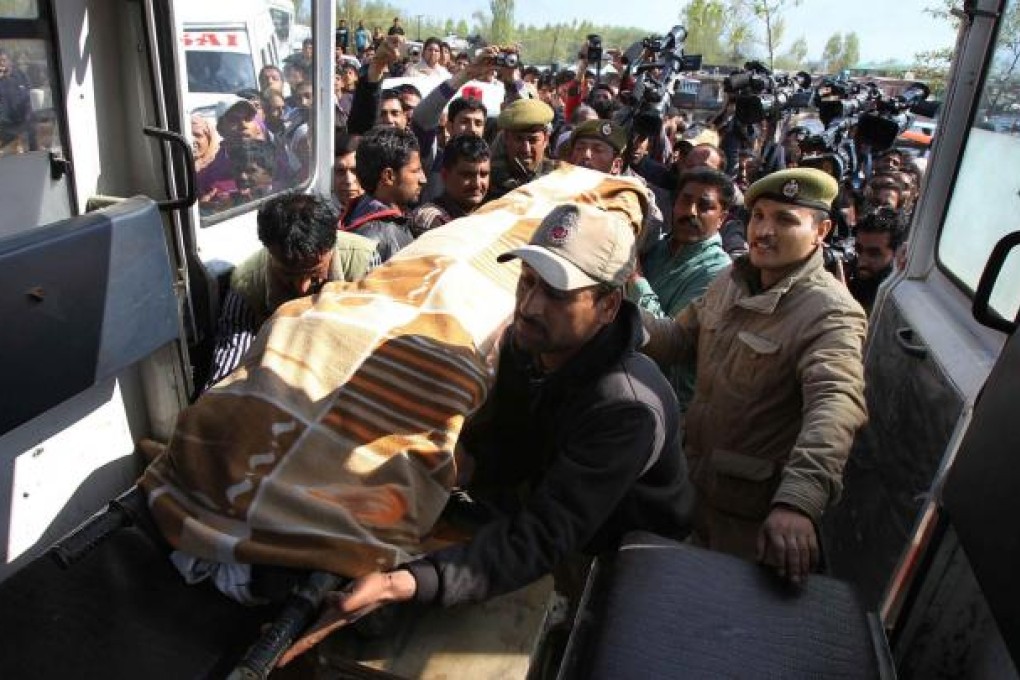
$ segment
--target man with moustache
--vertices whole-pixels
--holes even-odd
[[[488,192],[490,175],[490,150],[484,139],[471,133],[453,137],[445,146],[441,172],[444,190],[439,197],[418,207],[409,215],[408,225],[416,238],[425,232],[448,223],[453,220],[471,213],[483,203]]]
[[[502,138],[503,152],[493,158],[489,199],[496,199],[517,188],[537,178],[553,171],[556,167],[556,162],[546,157],[546,152],[549,142],[553,112],[548,105],[536,99],[519,99],[502,109],[497,121]]]
[[[628,287],[628,297],[657,318],[671,318],[704,293],[715,277],[732,263],[724,248],[719,231],[734,200],[735,191],[732,179],[720,172],[705,167],[681,174],[676,187],[672,213],[672,230],[668,237],[656,242],[640,260],[642,276],[637,277]],[[677,394],[682,410],[686,410],[694,389],[694,367],[684,364],[671,366],[667,375]]]
[[[824,509],[840,495],[843,468],[856,430],[866,421],[862,353],[867,324],[864,312],[845,287],[823,268],[822,244],[832,225],[828,214],[839,187],[835,179],[818,169],[800,168],[776,172],[754,183],[747,192],[749,253],[711,283],[705,294],[671,319],[656,319],[646,312],[644,319],[651,340],[643,349],[661,365],[696,364],[695,391],[686,415],[685,454],[698,495],[693,535],[695,543],[768,565],[797,585],[819,564],[818,526]]]
[[[629,224],[615,213],[586,205],[565,204],[552,210],[541,222],[529,244],[499,255],[498,262],[521,261],[513,320],[502,339],[496,381],[485,403],[466,425],[459,442],[474,468],[466,489],[473,501],[468,541],[437,550],[389,572],[374,572],[361,577],[342,593],[325,620],[363,615],[382,605],[408,600],[445,606],[483,600],[527,585],[580,553],[590,555],[614,548],[628,530],[643,529],[681,540],[687,535],[693,498],[680,448],[676,397],[654,364],[637,351],[644,338],[637,308],[623,297],[622,288],[634,266],[635,239]]]

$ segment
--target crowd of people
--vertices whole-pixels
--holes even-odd
[[[801,145],[811,134],[803,117],[745,125],[735,119],[732,104],[707,121],[671,107],[651,134],[636,134],[628,123],[630,77],[620,52],[611,52],[619,72],[601,79],[581,57],[577,70],[551,73],[532,67],[499,65],[502,46],[459,55],[431,37],[419,55],[408,54],[397,19],[386,36],[344,26],[337,30],[333,194],[331,200],[286,196],[268,203],[259,215],[259,235],[267,249],[239,269],[221,328],[213,382],[233,368],[257,327],[283,300],[312,293],[326,281],[355,279],[425,234],[567,164],[633,181],[649,203],[639,237],[604,210],[567,204],[546,216],[531,243],[499,258],[522,263],[516,306],[491,397],[461,438],[474,459],[473,512],[486,516],[471,542],[427,555],[400,570],[363,576],[337,606],[347,615],[359,615],[382,604],[409,599],[447,604],[483,598],[523,585],[568,557],[609,547],[627,530],[643,528],[770,565],[797,584],[820,564],[819,519],[839,495],[842,471],[856,430],[865,420],[862,352],[868,317],[879,283],[893,270],[918,193],[922,164],[896,148],[877,154],[867,172],[835,177],[812,166]],[[294,111],[310,106],[300,95],[281,96],[285,80],[296,94],[306,80],[266,67],[261,115],[251,101],[236,102],[216,124],[227,150],[239,189],[270,190],[275,172],[307,173],[307,158],[292,141],[260,154],[267,142],[296,138]],[[445,78],[425,94],[410,81],[387,90],[383,81],[400,73]],[[500,111],[491,111],[473,86],[475,82],[502,84],[505,95]],[[200,156],[213,166],[221,156],[212,145]]]

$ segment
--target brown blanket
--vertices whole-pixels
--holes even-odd
[[[329,283],[319,295],[285,304],[264,326],[239,368],[182,413],[166,453],[150,465],[140,481],[161,530],[174,547],[198,557],[225,562],[259,563],[325,570],[349,577],[401,563],[420,550],[421,541],[434,524],[456,479],[454,448],[464,420],[482,404],[493,381],[499,335],[511,317],[519,265],[497,264],[496,255],[526,242],[543,216],[554,206],[567,202],[589,203],[623,212],[638,231],[646,204],[645,191],[634,181],[567,166],[466,217],[428,233],[358,283]]]

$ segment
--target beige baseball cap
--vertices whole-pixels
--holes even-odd
[[[603,284],[622,287],[633,271],[636,251],[633,231],[625,218],[617,213],[582,204],[564,204],[553,209],[541,222],[528,245],[501,254],[496,260],[503,262],[518,258],[532,267],[547,284],[559,290],[568,291]]]

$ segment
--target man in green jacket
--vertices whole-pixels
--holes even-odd
[[[672,214],[672,229],[669,237],[655,242],[641,260],[642,274],[628,286],[628,298],[657,318],[672,318],[694,300],[704,294],[709,284],[717,275],[731,264],[731,260],[723,248],[719,231],[734,200],[735,192],[732,180],[723,173],[707,168],[700,168],[681,174],[675,190]],[[667,375],[678,397],[682,411],[686,409],[694,390],[694,366],[678,364],[669,367]]]
[[[225,298],[218,323],[212,367],[206,390],[235,369],[263,324],[283,302],[316,293],[327,281],[356,281],[380,263],[375,242],[358,235],[337,231],[339,215],[329,200],[315,195],[286,194],[268,201],[260,210],[257,219],[259,238],[264,247],[236,267],[231,276],[231,287]]]
[[[768,564],[795,583],[801,583],[820,561],[817,527],[825,509],[841,492],[843,470],[855,432],[866,420],[862,352],[866,331],[866,314],[847,289],[823,267],[822,243],[832,225],[828,212],[839,188],[834,178],[810,167],[776,172],[750,186],[744,201],[751,211],[748,227],[749,252],[710,284],[705,295],[683,309],[673,320],[643,315],[650,339],[644,350],[661,365],[697,364],[695,392],[686,415],[685,450],[691,477],[698,491],[693,538],[697,544]]]

